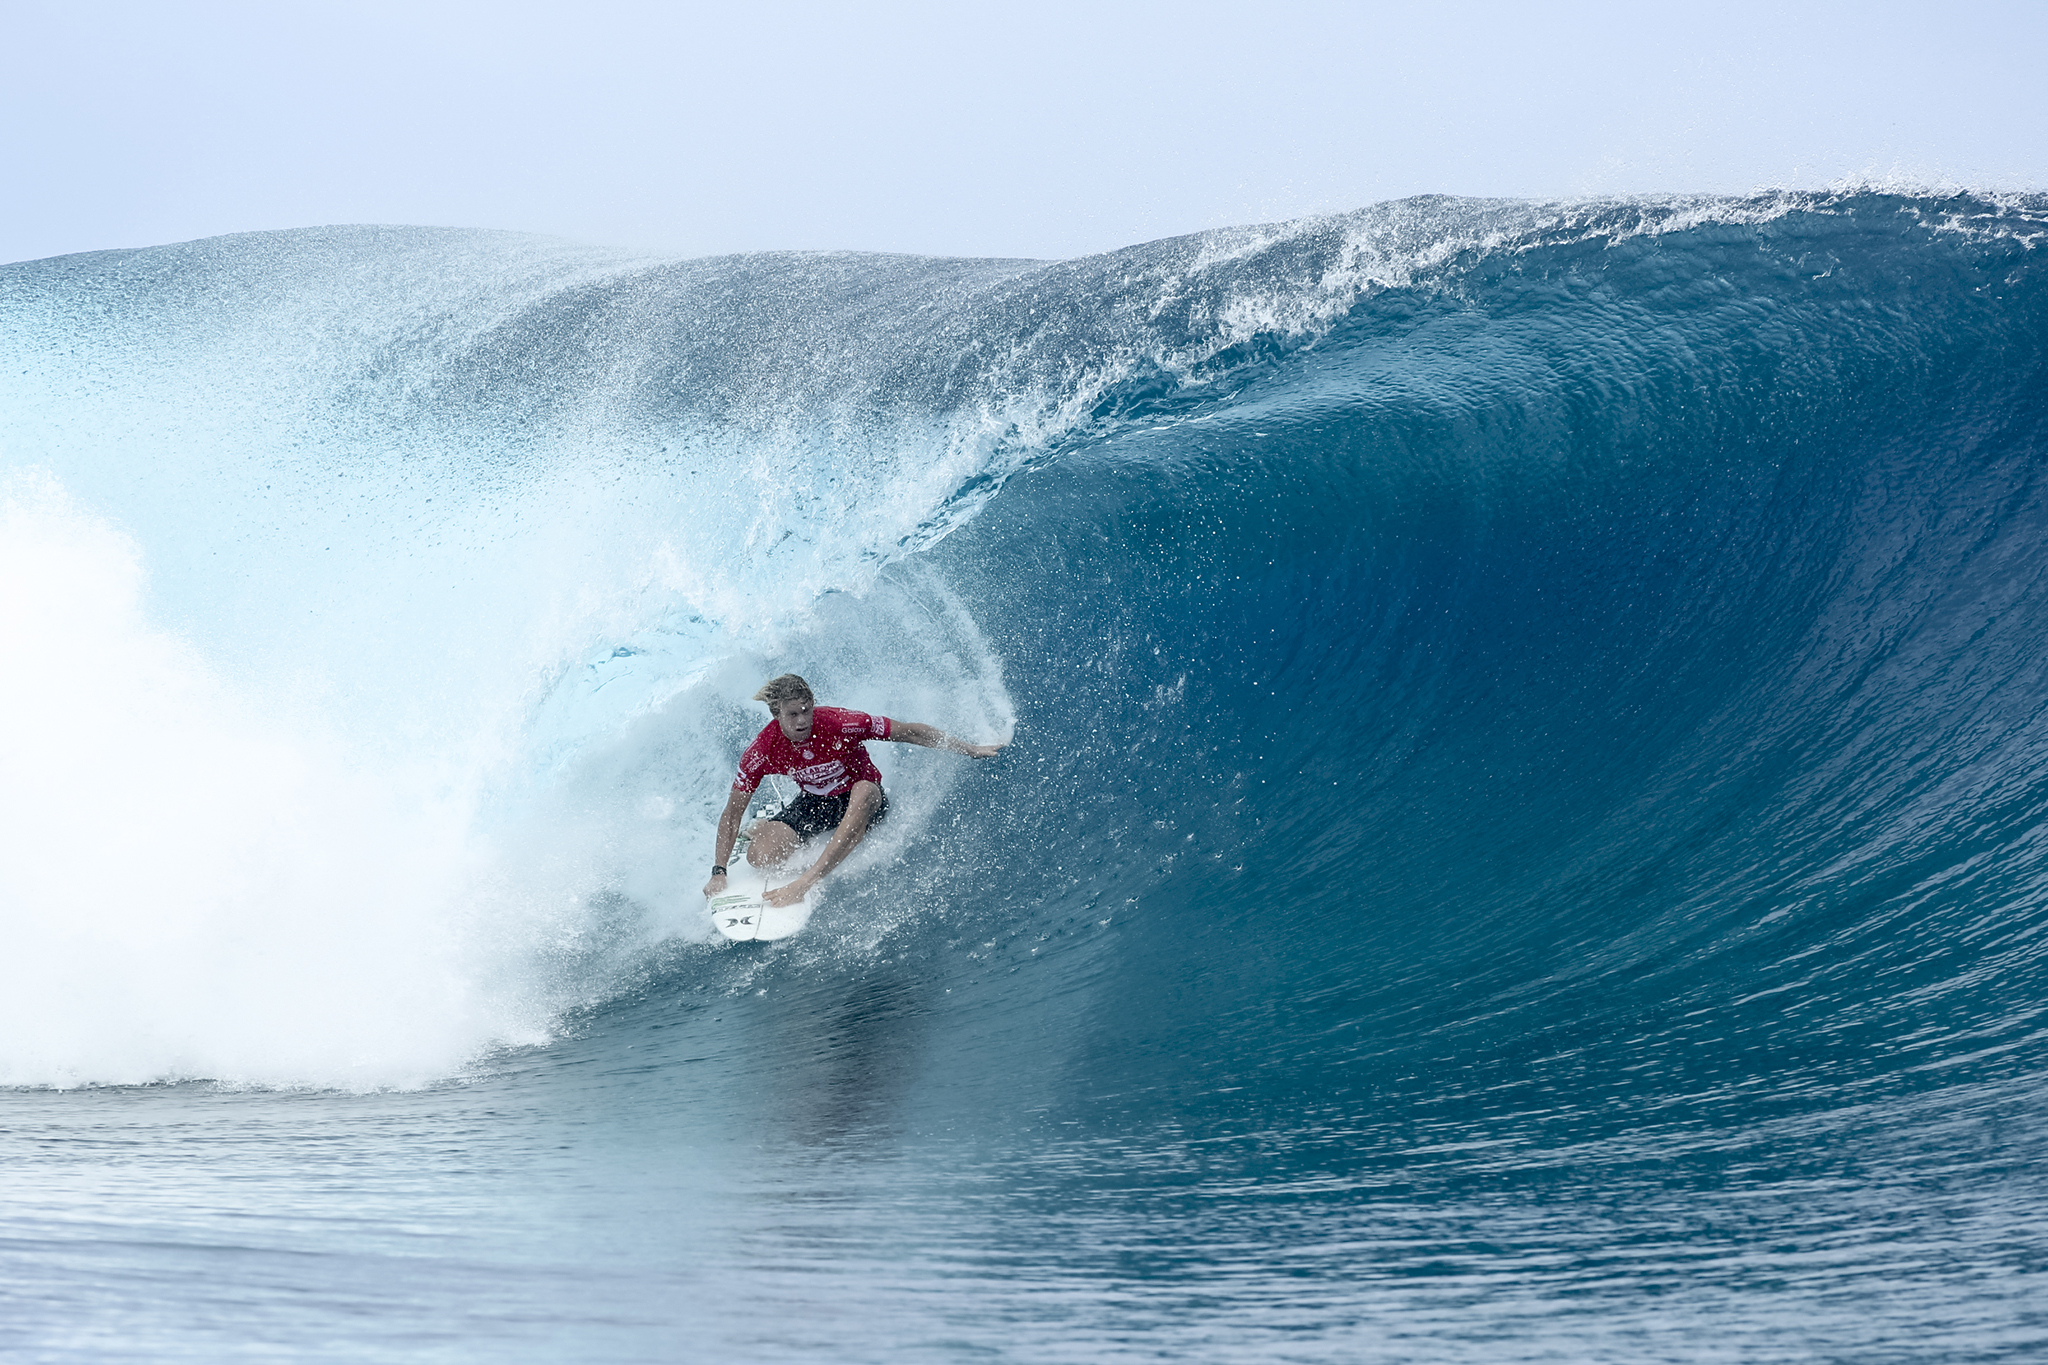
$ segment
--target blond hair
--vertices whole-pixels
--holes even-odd
[[[807,701],[815,705],[815,698],[809,685],[802,677],[794,674],[783,674],[763,685],[754,695],[754,699],[767,703],[772,714],[779,715],[779,703],[800,700]]]

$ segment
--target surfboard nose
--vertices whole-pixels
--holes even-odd
[[[714,928],[719,935],[733,942],[770,941],[790,936],[804,928],[812,913],[807,898],[785,907],[769,906],[756,891],[727,892],[712,899],[709,907]]]

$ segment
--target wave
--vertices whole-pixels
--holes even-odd
[[[331,228],[63,258],[3,270],[9,780],[0,897],[36,983],[0,1006],[0,1082],[47,1086],[198,1077],[261,1085],[405,1086],[505,1062],[500,1048],[583,1034],[625,1048],[658,1005],[767,989],[792,1020],[884,967],[944,1049],[935,1090],[957,1116],[1058,1095],[1100,1124],[1291,1111],[1304,1148],[1355,1146],[1363,1114],[1430,1107],[1478,1130],[1528,1112],[1685,1111],[1670,1140],[1932,1088],[2014,1082],[2040,1066],[2041,589],[2044,308],[2040,200],[1838,194],[1551,205],[1428,199],[1055,263],[809,254],[650,261],[502,234]],[[1016,742],[994,768],[883,753],[900,820],[834,882],[811,931],[775,954],[710,946],[692,902],[729,761],[759,720],[745,696],[789,667],[831,700]]]

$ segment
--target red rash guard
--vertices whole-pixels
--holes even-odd
[[[767,773],[791,775],[805,792],[823,796],[845,796],[857,781],[870,781],[880,785],[881,775],[863,746],[866,739],[887,739],[892,731],[890,719],[841,708],[815,706],[812,734],[801,746],[791,742],[780,730],[779,722],[772,720],[743,753],[732,789],[752,793]]]

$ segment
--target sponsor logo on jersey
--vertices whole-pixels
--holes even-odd
[[[796,770],[791,776],[806,790],[819,795],[829,794],[839,783],[846,771],[845,764],[841,760],[833,759]]]

